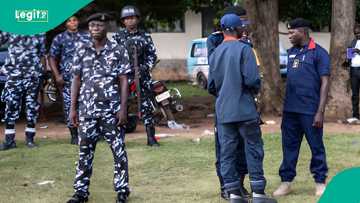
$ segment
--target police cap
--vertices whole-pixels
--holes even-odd
[[[91,22],[92,21],[96,21],[107,22],[111,20],[112,19],[111,16],[106,13],[97,13],[90,15],[87,19],[87,23]]]
[[[302,27],[306,27],[309,28],[311,27],[311,23],[309,21],[302,18],[297,18],[293,20],[292,20],[289,22],[287,27],[289,28],[287,29],[294,29]]]

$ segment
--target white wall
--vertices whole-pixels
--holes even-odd
[[[185,14],[185,33],[152,33],[151,35],[157,50],[157,54],[159,59],[186,59],[186,58],[191,40],[198,38],[201,38],[202,34],[201,17],[200,13],[197,14],[191,11],[187,11]]]

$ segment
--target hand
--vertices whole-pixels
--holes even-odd
[[[126,124],[127,122],[127,111],[126,109],[122,109],[118,112],[117,112],[116,116],[118,120],[117,125],[117,126],[121,126]]]
[[[65,82],[62,76],[60,75],[61,76],[57,76],[55,79],[56,84],[59,89],[62,89],[64,86]]]
[[[69,119],[72,126],[77,127],[78,127],[79,123],[78,121],[77,112],[74,110],[70,110]]]
[[[356,48],[354,48],[353,51],[354,52],[358,54],[360,54],[360,50]]]
[[[324,113],[320,112],[317,112],[314,118],[313,125],[311,126],[318,128],[322,128],[323,126],[324,117]]]

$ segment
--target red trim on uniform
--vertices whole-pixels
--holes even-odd
[[[316,48],[316,44],[312,38],[310,38],[310,41],[308,45],[308,49],[315,49]]]

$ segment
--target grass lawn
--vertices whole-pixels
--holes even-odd
[[[192,85],[191,82],[186,81],[182,81],[180,82],[170,82],[166,83],[167,87],[170,88],[178,88],[181,93],[183,98],[189,98],[199,96],[210,96],[210,94],[205,90],[196,85]]]
[[[219,197],[218,183],[214,167],[214,140],[210,138],[202,139],[200,143],[193,143],[190,139],[180,138],[169,138],[161,140],[162,146],[157,149],[146,147],[144,139],[128,141],[127,146],[130,163],[130,182],[133,191],[129,202],[152,202],[157,203],[172,202],[224,202]],[[58,203],[64,203],[72,194],[72,184],[75,171],[75,163],[77,159],[77,147],[67,144],[68,140],[39,140],[40,148],[32,150],[27,149],[20,141],[18,149],[4,152],[0,152],[0,202],[9,203]],[[115,195],[112,188],[112,178],[113,174],[112,157],[110,150],[104,141],[98,144],[94,162],[94,168],[90,191],[90,202],[104,203],[114,202]],[[345,168],[360,165],[360,136],[354,135],[327,135],[325,138],[331,177]],[[313,203],[318,199],[314,197],[314,185],[309,169],[309,150],[307,145],[304,141],[298,166],[298,174],[294,186],[295,191],[292,195],[279,199],[279,203]],[[279,184],[278,169],[281,159],[281,148],[279,135],[264,135],[266,156],[265,161],[265,170],[268,183],[267,191],[269,195]],[[55,183],[41,186],[37,183],[48,180],[55,181]]]

